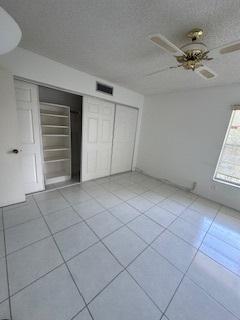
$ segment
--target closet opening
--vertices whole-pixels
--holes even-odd
[[[40,112],[42,135],[44,170],[45,184],[46,190],[48,190],[81,182],[81,171],[82,127],[82,96],[51,88],[39,85],[39,92]]]

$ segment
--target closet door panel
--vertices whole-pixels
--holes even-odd
[[[83,132],[82,155],[82,180],[84,181],[110,175],[112,147],[113,132],[114,110],[114,104],[100,100],[95,98],[85,97],[83,105]]]
[[[111,174],[122,173],[120,172],[130,171],[132,168],[132,162],[135,144],[135,140],[136,128],[137,124],[138,110],[130,107],[121,106],[117,104],[116,109],[113,145],[112,163],[111,168]]]
[[[41,153],[40,124],[38,93],[38,89],[36,85],[31,84],[21,81],[14,81],[18,116],[20,141],[22,150],[21,155],[23,173],[24,185],[25,193],[30,193],[42,190],[44,189],[43,173]]]

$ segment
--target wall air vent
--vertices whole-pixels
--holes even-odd
[[[113,87],[107,85],[99,82],[96,82],[96,91],[98,91],[109,95],[113,95]]]

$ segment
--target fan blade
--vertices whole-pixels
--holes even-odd
[[[195,70],[196,73],[200,76],[206,80],[209,80],[214,78],[218,75],[215,72],[208,67],[206,66],[202,66]]]
[[[173,69],[180,67],[181,66],[172,66],[168,67],[158,70],[157,71],[146,74],[145,77],[147,77],[160,73],[168,70]]]
[[[240,50],[240,40],[237,40],[237,41],[222,45],[222,46],[215,48],[211,50],[210,51],[210,55],[213,56],[218,56],[220,54],[226,54],[238,51]]]
[[[156,45],[160,47],[164,50],[173,55],[175,55],[178,53],[182,55],[185,55],[185,53],[175,45],[172,43],[166,38],[160,34],[149,35],[150,40]]]

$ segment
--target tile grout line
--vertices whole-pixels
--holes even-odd
[[[146,292],[138,283],[132,276],[128,271],[127,268],[131,263],[137,259],[137,257],[141,255],[150,245],[151,244],[147,244],[146,248],[145,248],[135,257],[133,261],[125,267],[119,260],[110,250],[105,244],[102,240],[103,239],[106,237],[101,238],[97,235],[95,231],[89,226],[86,220],[83,220],[89,228],[95,235],[99,240],[99,241],[111,255],[120,265],[123,269],[105,286],[89,301],[87,305],[88,305],[98,296],[118,277],[122,272],[126,271],[129,275],[134,281],[141,289],[144,293],[151,301],[162,314],[162,311],[152,299]],[[118,230],[125,226],[125,225],[122,226],[111,233],[113,233]],[[153,240],[154,242],[155,240],[159,235]],[[135,219],[138,217],[139,217],[138,215]],[[109,234],[105,236],[109,236]],[[77,210],[76,213],[78,214]],[[110,212],[109,212],[110,214],[112,213]]]
[[[205,238],[208,233],[209,229],[217,216],[217,214],[218,214],[220,209],[219,208],[218,212],[213,220],[210,226],[206,232],[204,237],[201,243],[203,242]],[[122,223],[122,221],[112,214],[112,213],[108,210],[112,208],[105,208],[105,211],[109,211],[108,212]],[[136,218],[144,214],[149,220],[150,218],[145,215],[146,211],[143,213],[141,212]],[[126,202],[129,200],[127,200],[125,201],[121,199],[122,203],[127,203],[129,206],[130,204]],[[91,199],[97,200],[94,196],[93,197],[90,193]],[[197,255],[195,255],[188,269],[189,269],[192,263],[196,256]],[[196,252],[200,251],[201,253],[200,247],[201,245],[200,245]],[[115,194],[108,190],[107,191],[117,197]],[[142,194],[139,194],[135,196],[137,197],[140,196],[140,198]],[[78,222],[77,224],[81,222],[85,222],[88,225],[83,218],[83,221]],[[72,225],[68,227],[64,229],[64,230],[69,228],[73,226],[74,225]],[[87,191],[87,190],[84,189],[85,192],[89,194]],[[154,203],[153,207],[158,205]],[[80,216],[76,210],[74,210],[79,216]],[[179,217],[181,216],[176,216],[176,218],[174,221]],[[199,286],[202,289],[209,295],[204,289]],[[196,201],[196,199],[195,198],[192,202]],[[163,227],[165,228],[163,232],[168,228]],[[111,233],[113,233],[118,230],[115,230]],[[50,236],[52,236],[53,238],[52,231]],[[166,209],[164,210],[166,210],[172,213],[172,212]],[[41,239],[36,242],[43,240],[44,239]],[[218,304],[219,302],[217,301],[213,298]],[[140,211],[138,210],[134,207],[135,210]],[[59,210],[58,210],[54,212],[61,211]],[[178,201],[170,200],[176,202]],[[193,210],[197,212],[199,211],[195,210]],[[183,277],[184,279],[185,275],[185,273]],[[224,306],[222,307],[225,309],[226,309]],[[43,218],[45,222],[46,223],[45,219]],[[215,260],[211,258],[212,257],[209,257],[213,260]],[[35,198],[34,201],[36,202]],[[185,211],[186,209],[182,210]],[[156,223],[158,222],[153,221]],[[60,192],[59,192],[60,194],[62,193]],[[171,197],[171,196],[172,195],[168,196]],[[98,214],[97,212],[96,216]],[[125,224],[122,225],[125,226]],[[121,228],[120,226],[119,230]],[[131,230],[132,232],[134,231],[132,230]],[[106,235],[109,236],[109,235],[110,234]],[[159,237],[159,236],[160,235],[156,236]],[[77,315],[73,316],[76,317],[76,316]],[[149,201],[148,198],[147,200]],[[116,205],[117,206],[120,204]],[[42,213],[41,214],[44,216]],[[130,222],[129,220],[128,223]],[[138,234],[137,236],[139,237]],[[93,244],[94,245],[97,243]],[[86,250],[88,249],[87,247]],[[140,255],[142,252],[139,254]],[[195,283],[194,280],[193,282]],[[174,294],[175,295],[176,291]],[[63,231],[62,229],[61,231]],[[60,232],[59,230],[58,232]],[[21,250],[20,248],[19,250]],[[151,192],[151,189],[150,190]],[[72,205],[71,206],[72,208]],[[116,260],[116,257],[115,258]],[[95,300],[95,297],[94,298]]]
[[[208,228],[206,232],[204,230],[205,234],[198,248],[194,248],[197,249],[197,250],[186,272],[184,274],[181,270],[181,273],[183,273],[183,276],[172,297],[169,303],[163,312],[158,308],[163,314],[162,316],[164,316],[166,311],[173,299],[178,289],[186,275],[186,274],[194,260],[198,252],[200,247],[213,223],[219,212],[222,206],[220,206],[214,218]],[[148,295],[145,291],[132,276],[126,269],[128,273],[138,285],[150,299],[155,305],[156,305],[154,301]],[[196,199],[193,199],[189,205],[184,208],[183,212],[187,209],[192,205],[192,203],[196,201]],[[100,239],[101,242],[116,260],[119,261],[113,254],[105,245]],[[197,284],[197,286],[206,292],[206,294],[210,296],[204,289]],[[149,246],[147,246],[139,255],[143,253]],[[155,241],[161,234],[161,233],[153,240]],[[170,198],[173,195],[169,195],[166,199]],[[129,204],[127,205],[131,205],[127,202],[128,200],[127,201],[123,201],[123,202]],[[212,297],[210,298],[213,298],[215,302],[220,303]],[[170,225],[179,217],[178,215],[176,218]],[[130,230],[132,231],[140,238],[131,228]],[[132,263],[136,260],[137,256],[131,263]],[[176,266],[172,264],[175,268],[179,270]],[[89,196],[92,196],[96,201],[98,200],[91,195]],[[142,215],[146,212],[141,212],[141,216]],[[229,311],[228,309],[227,309],[222,305],[223,308]],[[156,205],[153,205],[152,207],[147,210],[149,210]],[[106,211],[110,211],[108,210],[112,208],[107,209],[106,207]],[[133,208],[139,211],[140,212],[139,210],[134,207]],[[93,231],[90,226],[88,227]],[[107,286],[113,281],[114,280],[112,280]],[[113,233],[118,230],[116,230],[111,233]],[[146,241],[141,238],[144,242]],[[93,298],[95,299],[97,295]],[[137,196],[141,196],[140,194]],[[166,209],[166,210],[170,212],[170,211]],[[199,211],[193,210],[197,212]],[[86,221],[85,223],[88,225]],[[113,192],[108,191],[111,193]],[[111,212],[108,213],[112,214]],[[191,223],[188,224],[192,225]],[[168,261],[165,257],[164,258]],[[99,295],[101,292],[100,290]],[[182,220],[186,221],[183,219],[182,219]],[[128,227],[127,224],[126,227]],[[86,192],[89,194],[87,191]],[[163,232],[166,230],[162,231]]]
[[[92,319],[93,320],[95,320],[94,319],[86,303],[85,299],[77,285],[70,270],[68,266],[56,241],[51,230],[48,225],[44,216],[39,207],[38,207],[41,213],[45,223],[47,225],[47,229],[48,228],[52,238],[61,256],[65,266],[66,267],[71,278],[79,294],[82,299],[82,300],[84,304],[86,306],[79,311],[80,312],[86,307]],[[34,200],[35,202],[37,206],[39,206],[38,205],[35,199]]]
[[[7,253],[6,242],[6,237],[4,225],[4,221],[3,210],[2,211],[2,216],[3,232],[4,243],[5,255],[5,260],[6,276],[7,285],[8,295],[8,299],[9,309],[10,319],[12,320],[12,309],[10,295],[10,289],[9,280],[8,263],[8,259],[6,253]]]
[[[220,305],[226,310],[231,313],[231,314],[237,318],[233,313],[229,310],[213,297],[203,288],[189,277],[188,277],[187,273],[192,265],[194,261],[205,238],[208,232],[215,220],[218,214],[219,214],[220,208],[219,208],[215,216],[205,234],[201,242],[201,243],[197,249],[197,250],[190,264],[187,269],[184,273],[182,278],[173,295],[164,311],[163,315],[166,315],[166,312],[174,298],[180,286],[185,278],[187,278],[191,280],[195,285],[205,292],[205,294],[212,298],[216,303]]]

